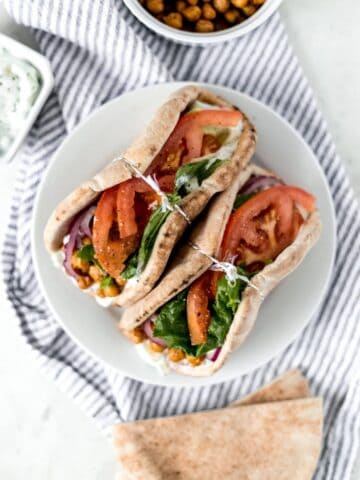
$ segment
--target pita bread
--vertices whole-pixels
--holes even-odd
[[[118,425],[114,426],[113,435],[117,456],[124,470],[131,473],[131,478],[153,480],[171,479],[188,480],[196,480],[225,478],[229,480],[310,480],[316,467],[320,453],[322,433],[322,402],[320,398],[303,399],[243,406],[235,408],[229,408],[166,418],[160,418]]]
[[[310,396],[310,389],[307,381],[300,371],[299,369],[291,369],[275,379],[270,383],[253,393],[230,404],[229,407],[235,407],[245,405],[255,404],[279,401],[299,399],[302,398],[306,398]]]
[[[175,92],[163,106],[159,109],[145,131],[129,148],[124,154],[126,158],[134,163],[140,171],[145,172],[166,141],[176,125],[182,112],[197,99],[222,107],[234,108],[228,102],[197,86],[187,86]],[[93,203],[103,191],[132,177],[130,172],[121,160],[115,160],[100,172],[91,180],[84,183],[61,202],[52,214],[47,223],[44,234],[45,245],[50,252],[58,250],[62,245],[63,240],[74,217],[87,206]],[[255,150],[256,138],[255,128],[243,113],[243,126],[237,147],[230,160],[217,168],[213,174],[203,181],[199,189],[183,198],[179,205],[192,222],[205,207],[213,195],[226,189],[231,183],[240,170],[245,167]],[[116,303],[120,306],[130,304],[141,298],[152,289],[164,270],[172,250],[177,242],[188,226],[186,220],[177,211],[173,211],[161,227],[148,262],[137,282],[131,282],[126,285],[122,292],[116,299]]]
[[[275,261],[268,265],[258,274],[252,278],[252,285],[245,288],[242,294],[242,298],[224,344],[216,361],[210,364],[203,364],[197,367],[191,367],[182,363],[171,363],[171,368],[179,373],[194,376],[208,376],[216,372],[224,363],[227,358],[246,338],[252,329],[262,302],[269,292],[274,288],[301,263],[308,252],[319,238],[321,227],[319,213],[315,210],[304,222],[294,242],[282,252],[278,256]],[[136,327],[140,325],[163,305],[188,286],[210,267],[211,261],[189,246],[184,245],[180,250],[177,256],[160,282],[145,298],[128,308],[119,321],[119,328],[126,336],[126,331]],[[203,249],[209,255],[216,256],[221,243],[224,230],[231,212],[233,203],[240,188],[253,173],[270,174],[256,165],[250,165],[241,172],[230,187],[212,202],[203,221],[194,231],[189,238]],[[219,232],[218,236],[213,235],[214,231]]]

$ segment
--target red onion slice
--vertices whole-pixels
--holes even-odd
[[[74,278],[77,279],[78,276],[71,264],[72,256],[78,240],[79,227],[81,222],[82,216],[80,215],[73,223],[70,229],[69,235],[69,239],[64,248],[65,257],[63,265],[67,273]]]
[[[92,238],[92,234],[90,226],[91,221],[95,213],[96,207],[93,205],[86,210],[82,216],[81,222],[79,230],[81,236],[86,236],[90,238]]]
[[[80,249],[82,246],[81,238],[84,236],[89,236],[91,239],[92,235],[90,228],[90,224],[91,220],[94,215],[96,206],[91,206],[84,211],[79,214],[75,219],[70,229],[69,235],[69,239],[64,248],[65,257],[63,265],[67,273],[74,278],[77,279],[78,276],[71,264],[71,259],[75,248]]]
[[[153,334],[153,324],[152,320],[154,316],[153,316],[145,322],[143,326],[143,330],[147,337],[153,342],[161,346],[166,347],[168,346],[166,342],[158,337],[154,337]]]
[[[213,352],[210,357],[210,360],[214,362],[216,361],[221,351],[222,347],[217,347],[219,348],[216,348]]]
[[[239,194],[244,194],[244,195],[253,193],[257,193],[271,187],[279,185],[284,185],[284,182],[280,179],[274,176],[258,175],[252,175],[239,191]]]

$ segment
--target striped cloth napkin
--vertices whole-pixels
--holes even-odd
[[[325,402],[325,423],[324,448],[315,479],[349,479],[358,444],[360,390],[359,375],[360,369],[359,286],[360,218],[358,205],[323,119],[317,108],[313,95],[293,53],[278,14],[251,34],[228,43],[204,48],[178,45],[157,36],[143,27],[128,11],[121,0],[63,0],[5,0],[5,4],[16,21],[32,27],[41,50],[50,60],[55,77],[56,88],[31,132],[25,146],[13,201],[2,260],[8,296],[17,314],[21,333],[50,377],[104,428],[115,422],[181,413],[223,406],[258,387],[292,366],[299,366],[311,382],[314,395],[323,395]],[[126,91],[145,85],[173,80],[201,81],[222,84],[246,93],[264,102],[288,120],[302,135],[314,151],[328,179],[336,208],[339,246],[330,288],[318,314],[299,337],[282,354],[255,372],[232,381],[208,387],[175,389],[145,385],[106,369],[71,341],[51,316],[38,288],[32,264],[29,233],[34,199],[39,183],[52,155],[69,132],[95,108]]]

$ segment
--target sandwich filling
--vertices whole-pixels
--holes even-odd
[[[111,302],[103,302],[106,306],[116,300],[127,282],[135,282],[144,270],[150,257],[159,232],[171,211],[164,206],[161,198],[143,178],[134,177],[104,191],[95,204],[83,211],[75,218],[63,243],[64,268],[81,289],[87,289],[98,298],[111,297]],[[242,114],[236,110],[224,109],[195,101],[182,115],[170,136],[144,175],[155,179],[171,206],[177,205],[181,206],[182,199],[200,187],[203,181],[213,174],[218,167],[231,158],[236,149],[242,130]]]
[[[234,202],[232,213],[228,220],[217,257],[220,261],[229,262],[236,266],[240,278],[232,282],[221,272],[210,269],[205,272],[186,289],[177,295],[160,308],[144,325],[133,330],[129,334],[130,339],[141,345],[140,349],[148,352],[147,358],[158,367],[161,357],[166,359],[169,366],[173,362],[181,362],[185,365],[196,367],[205,362],[217,360],[241,301],[242,293],[254,277],[262,271],[266,265],[273,262],[284,249],[293,243],[302,225],[311,212],[315,211],[315,197],[300,188],[287,186],[278,178],[273,176],[253,175],[240,190]]]

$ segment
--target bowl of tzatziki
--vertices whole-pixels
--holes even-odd
[[[44,56],[24,45],[0,33],[0,161],[8,162],[13,158],[29,132],[52,89],[54,81],[49,62]]]

